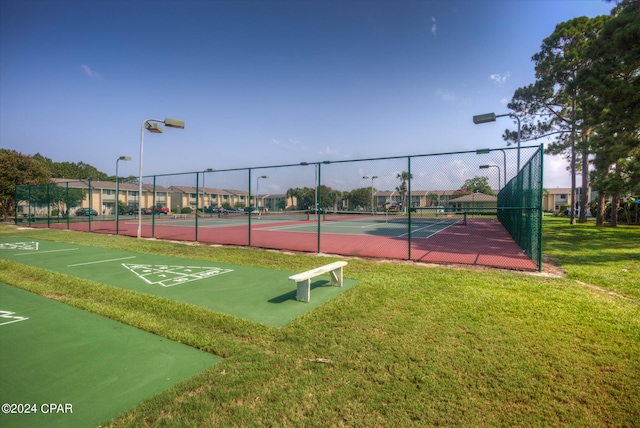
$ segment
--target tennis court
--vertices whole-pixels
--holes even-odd
[[[427,215],[415,214],[410,217],[397,213],[345,212],[330,212],[319,214],[299,211],[295,212],[269,213],[263,216],[235,214],[203,217],[147,219],[142,224],[142,235],[165,239],[268,248],[274,248],[306,252],[317,252],[377,258],[406,259],[429,263],[446,263],[478,265],[509,269],[534,270],[538,267],[522,250],[494,215],[462,211]],[[135,236],[137,228],[137,220],[120,221],[119,234]],[[93,223],[92,232],[113,233],[116,224]]]
[[[323,233],[383,236],[395,238],[404,238],[410,233],[415,238],[427,238],[451,226],[467,224],[467,212],[462,212],[433,215],[417,215],[410,218],[397,213],[347,212],[326,212],[319,215],[308,211],[292,211],[266,214],[258,216],[254,214],[250,219],[248,215],[242,213],[224,214],[208,217],[203,217],[196,220],[192,218],[160,218],[155,220],[153,226],[157,228],[168,227],[178,227],[192,229],[197,226],[201,228],[216,228],[246,226],[250,221],[252,229],[274,232],[288,231],[297,232],[317,233],[319,220]],[[128,226],[137,226],[137,222],[131,221]],[[143,223],[148,227],[151,220],[147,220]]]
[[[354,286],[356,281],[345,279],[343,288],[329,286],[329,276],[317,277],[312,284],[311,302],[307,303],[296,301],[296,285],[288,280],[289,276],[299,272],[293,272],[241,266],[215,262],[154,255],[40,240],[34,241],[23,241],[3,238],[0,242],[0,258],[9,260],[138,292],[162,297],[202,307],[258,323],[279,327],[332,299]],[[327,264],[326,260],[318,260],[319,265]]]
[[[221,361],[220,357],[157,336],[100,316],[86,312],[24,290],[0,282],[0,341],[2,345],[0,356],[0,400],[4,406],[0,418],[0,427],[78,427],[97,426],[112,419],[138,404]]]

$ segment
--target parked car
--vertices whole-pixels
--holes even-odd
[[[384,205],[384,206],[383,210],[388,212],[389,211],[400,211],[401,208],[399,203],[396,201],[386,201]]]
[[[154,214],[163,214],[168,215],[169,211],[170,211],[168,207],[165,207],[159,204],[152,208]]]
[[[121,209],[121,210],[119,214],[124,215],[133,215],[137,214],[138,210],[138,208],[137,204],[130,204]]]
[[[152,213],[152,208],[142,208],[141,211],[142,214],[145,215],[151,215]]]
[[[97,216],[98,214],[99,213],[95,210],[90,208],[79,208],[75,213],[76,216]]]

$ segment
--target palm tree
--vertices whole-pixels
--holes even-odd
[[[408,189],[407,182],[413,178],[412,174],[411,174],[406,171],[402,171],[402,172],[397,174],[396,178],[401,179],[401,185],[395,189],[401,194],[401,200],[403,211],[406,206],[406,198]]]

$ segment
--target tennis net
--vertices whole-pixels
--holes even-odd
[[[326,212],[322,214],[322,221],[347,222],[384,223],[413,224],[451,225],[456,224],[467,225],[467,212],[463,211],[440,213],[436,212],[424,213],[412,213],[410,217],[406,213],[398,212],[383,212],[349,211],[337,211],[333,212]]]
[[[250,214],[253,221],[259,220],[278,221],[305,221],[310,220],[310,215],[308,210],[286,211],[267,212],[230,210],[226,210],[218,213],[218,217],[222,219],[227,219],[247,220]]]

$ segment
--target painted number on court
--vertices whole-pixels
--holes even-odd
[[[18,316],[14,313],[16,312],[6,311],[0,310],[0,326],[1,326],[22,321],[29,319],[28,317]]]
[[[38,251],[38,242],[31,241],[29,242],[24,242],[4,243],[0,243],[0,249],[19,250],[25,250]]]

